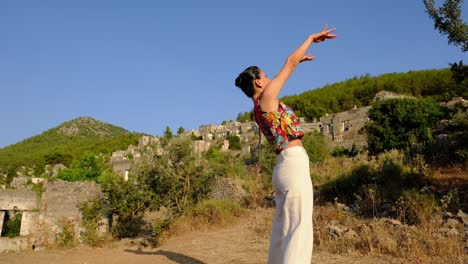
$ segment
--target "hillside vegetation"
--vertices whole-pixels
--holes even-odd
[[[452,71],[448,69],[434,70],[412,71],[405,73],[393,73],[372,77],[368,75],[353,78],[345,81],[327,85],[321,88],[305,92],[299,95],[285,96],[282,100],[293,108],[299,116],[303,116],[311,119],[320,117],[327,113],[334,113],[344,111],[351,109],[355,106],[359,107],[371,105],[374,95],[380,91],[389,91],[400,94],[410,95],[416,97],[432,98],[435,101],[447,101],[457,96],[468,97],[468,84],[466,81],[457,83],[452,77]]]
[[[139,137],[143,134],[137,133],[132,133],[122,128],[93,119],[89,117],[82,117],[66,122],[39,135],[27,139],[10,146],[0,149],[0,168],[7,172],[15,171],[19,166],[35,167],[36,173],[41,173],[45,164],[56,164],[61,163],[69,166],[73,160],[77,159],[87,152],[96,154],[103,153],[108,154],[116,150],[125,149],[131,144],[137,144]]]

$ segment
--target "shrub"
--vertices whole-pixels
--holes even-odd
[[[468,108],[464,104],[459,104],[454,106],[450,113],[450,118],[441,121],[437,123],[433,131],[434,135],[434,142],[426,152],[426,156],[431,164],[439,165],[444,167],[452,165],[460,164],[468,168]]]
[[[330,201],[337,197],[339,201],[352,204],[363,214],[377,216],[380,208],[384,202],[395,202],[402,194],[406,190],[418,188],[424,183],[424,175],[416,171],[403,163],[404,153],[394,150],[382,154],[367,161],[361,160],[349,173],[345,173],[333,180],[325,184],[321,189],[321,194],[324,199]]]
[[[315,163],[324,161],[329,155],[329,150],[328,145],[323,134],[319,133],[321,132],[313,131],[315,132],[305,134],[305,135],[302,140],[304,147],[306,150],[310,161]]]
[[[405,150],[410,157],[423,153],[425,148],[432,142],[432,134],[431,130],[435,123],[446,115],[440,106],[431,101],[423,99],[389,99],[376,103],[369,112],[370,121],[366,126],[368,134],[368,149],[370,155],[376,155],[392,149]]]
[[[351,148],[346,148],[339,146],[333,148],[332,153],[331,153],[333,157],[340,157],[344,156],[349,157],[354,157],[358,155],[359,154],[359,150],[355,147],[357,146],[353,144]]]
[[[82,236],[83,243],[89,246],[94,247],[103,245],[106,239],[104,236],[99,236],[99,229],[100,225],[99,223],[102,217],[105,212],[105,208],[103,207],[105,203],[99,199],[84,202],[80,205],[80,209],[82,217],[82,225],[84,229]]]
[[[68,181],[93,181],[97,180],[100,175],[102,174],[103,170],[103,162],[99,158],[94,155],[90,154],[86,154],[81,158],[73,163],[69,169],[60,170],[57,176],[57,178]]]
[[[272,189],[272,180],[273,171],[277,161],[277,156],[273,150],[273,149],[270,144],[266,143],[267,144],[261,144],[258,155],[257,156],[257,160],[259,167],[262,181],[262,186],[266,189]]]
[[[192,219],[195,223],[208,224],[208,225],[221,226],[232,221],[243,214],[245,212],[238,203],[232,201],[226,200],[207,200],[198,204],[192,209],[190,210],[188,214]]]
[[[44,192],[43,182],[40,182],[36,184],[31,183],[32,185],[32,190],[35,192],[39,199],[42,197],[42,193]]]
[[[242,146],[241,145],[239,136],[231,135],[227,137],[227,138],[229,142],[229,149],[236,150],[240,150]]]
[[[145,191],[145,189],[138,185],[133,181],[125,181],[121,176],[109,173],[100,179],[102,188],[106,199],[101,201],[102,210],[109,212],[110,215],[116,219],[116,225],[112,227],[112,233],[119,238],[136,236],[140,233],[142,225],[141,219],[143,213],[150,205],[153,194]],[[91,218],[90,220],[96,221],[96,218]]]
[[[216,147],[210,147],[205,156],[208,162],[207,167],[207,171],[213,174],[214,177],[225,177],[232,178],[236,179],[249,180],[247,168],[244,161],[239,156],[234,154],[231,152],[223,152],[219,151]]]
[[[170,229],[174,222],[174,220],[170,219],[159,219],[154,222],[152,226],[151,241],[153,246],[155,247],[160,246],[167,233],[168,231],[169,233]]]
[[[75,230],[75,226],[73,222],[65,219],[63,219],[59,222],[59,226],[61,230],[56,236],[56,241],[59,246],[63,248],[71,248],[76,246],[78,241],[77,242],[77,238]]]
[[[435,211],[436,207],[436,202],[433,194],[420,193],[418,190],[411,189],[413,190],[407,190],[402,193],[402,195],[397,202],[397,207],[398,216],[401,220],[410,224],[426,224],[430,222],[432,216]]]

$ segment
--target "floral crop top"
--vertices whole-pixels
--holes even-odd
[[[254,114],[256,123],[259,125],[261,131],[267,138],[270,143],[274,148],[276,153],[279,154],[293,139],[300,139],[305,135],[293,110],[282,102],[280,100],[276,111],[268,112],[261,112],[258,100],[254,102]]]

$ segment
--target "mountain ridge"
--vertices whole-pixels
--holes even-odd
[[[61,161],[65,163],[69,163],[83,154],[87,152],[98,154],[101,153],[110,153],[119,149],[125,149],[131,144],[137,144],[139,139],[143,133],[130,132],[123,128],[98,120],[88,116],[83,116],[62,123],[37,135],[0,149],[0,172],[15,167],[23,166],[34,167],[34,165],[41,165],[39,167],[43,167],[51,156],[60,157],[54,161]]]

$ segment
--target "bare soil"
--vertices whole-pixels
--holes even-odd
[[[234,263],[238,264],[249,263],[266,263],[268,252],[268,229],[260,225],[269,225],[266,220],[272,215],[272,209],[262,209],[233,225],[222,229],[190,232],[176,235],[166,240],[162,246],[157,248],[141,247],[129,240],[125,240],[110,244],[102,248],[93,248],[81,247],[70,249],[47,249],[35,252],[33,251],[13,253],[0,253],[0,263],[17,264],[31,263],[44,264],[64,263],[69,264],[102,264],[113,263],[120,264],[188,263],[202,264],[221,263]],[[342,263],[356,263],[371,264],[388,263],[392,264],[409,263],[421,264],[430,262],[418,260],[399,259],[387,256],[336,255],[324,252],[314,251],[313,263],[335,264]],[[435,260],[429,263],[439,263]]]

